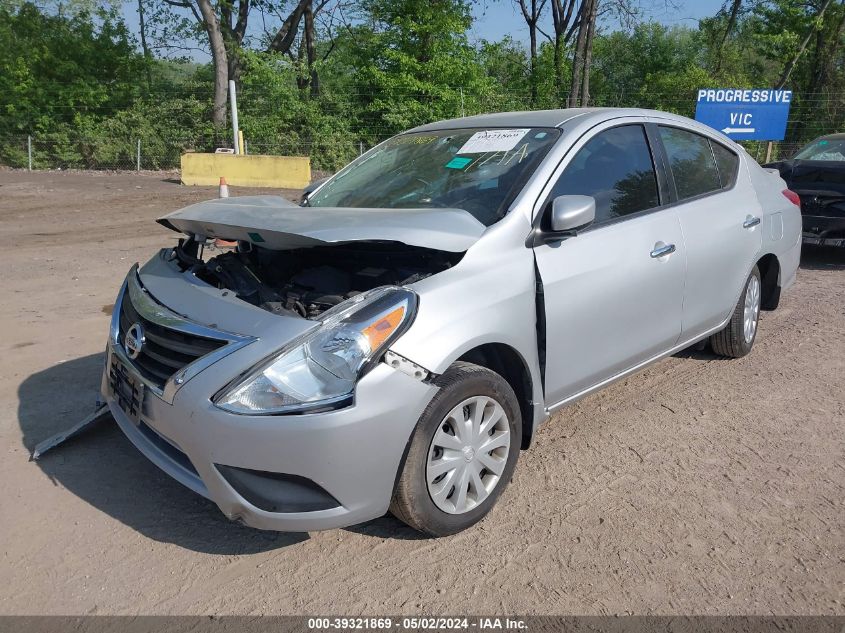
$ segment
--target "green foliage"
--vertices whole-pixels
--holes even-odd
[[[297,89],[296,79],[299,75],[293,63],[285,56],[269,53],[256,53],[247,51],[244,55],[244,77],[240,95],[242,128],[250,151],[254,153],[270,153],[290,155],[311,155],[314,168],[322,170],[336,170],[358,154],[360,140],[353,131],[354,114],[346,99],[329,88],[315,98]]]
[[[306,71],[302,58],[254,50],[264,42],[247,40],[240,56],[242,72],[239,88],[240,122],[250,153],[310,155],[315,169],[333,171],[366,149],[397,132],[430,121],[484,112],[560,107],[566,91],[555,81],[553,45],[542,40],[537,55],[537,102],[530,102],[529,61],[525,43],[510,38],[470,43],[471,0],[360,0],[352,5],[352,21],[328,37],[318,32],[315,89],[301,88]],[[213,77],[212,65],[188,60],[145,59],[118,11],[106,4],[83,0],[38,5],[20,0],[0,0],[0,164],[26,165],[26,135],[32,135],[35,167],[132,168],[140,139],[143,168],[175,167],[183,150],[209,151],[232,144],[230,129],[216,130],[210,123]],[[795,93],[788,136],[796,143],[845,126],[845,80],[844,3],[834,1],[820,20],[817,13],[825,0],[747,0],[729,31],[728,5],[694,27],[671,27],[644,21],[626,30],[599,29],[594,42],[590,92],[592,105],[649,107],[693,116],[697,89],[705,87],[773,87],[808,35],[812,35],[787,84]],[[149,20],[157,25],[147,35],[153,46],[199,42],[198,24],[183,10],[157,0],[142,0]],[[569,86],[570,49],[564,53],[564,85]]]
[[[140,61],[126,27],[113,11],[100,10],[94,15],[84,10],[67,17],[44,14],[33,4],[25,3],[16,10],[0,7],[0,124],[5,131],[24,132],[46,130],[103,112],[129,107],[139,91],[135,80],[140,68]]]
[[[468,43],[466,32],[470,24],[469,4],[461,0],[433,0],[427,3],[413,0],[366,0],[362,3],[365,24],[351,30],[342,45],[346,64],[355,70],[357,103],[362,123],[383,137],[410,127],[435,120],[460,116],[462,112],[474,112],[494,88],[494,80],[483,72],[477,50]]]

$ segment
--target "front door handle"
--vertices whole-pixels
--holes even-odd
[[[655,245],[655,249],[650,252],[650,256],[653,258],[657,258],[668,255],[675,252],[676,248],[674,244],[665,244],[661,246]]]
[[[749,229],[760,224],[762,220],[758,217],[748,215],[743,223],[743,228]]]

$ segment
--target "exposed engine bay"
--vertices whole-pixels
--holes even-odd
[[[174,253],[184,270],[190,270],[200,279],[218,288],[233,291],[239,299],[277,314],[296,315],[310,319],[318,318],[324,311],[362,292],[386,285],[409,285],[451,267],[459,261],[463,254],[410,246],[399,243],[360,242],[280,251],[263,248],[247,242],[239,242],[237,248],[203,260],[200,243],[190,240],[181,240]]]

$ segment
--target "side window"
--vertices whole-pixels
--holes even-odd
[[[613,219],[656,207],[659,203],[657,179],[643,125],[625,125],[600,132],[582,147],[565,169],[554,186],[549,199],[564,195],[588,195],[596,199],[596,223]]]
[[[698,134],[676,128],[659,126],[660,136],[667,154],[678,195],[681,200],[720,189],[721,185],[716,165],[708,139]]]
[[[735,180],[738,169],[739,158],[734,152],[711,140],[710,142],[714,155],[720,179],[721,187],[723,189],[731,187]]]

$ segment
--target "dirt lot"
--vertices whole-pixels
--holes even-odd
[[[33,464],[27,459],[34,444],[84,416],[93,408],[112,299],[129,266],[173,242],[174,235],[151,221],[162,213],[215,195],[211,188],[184,188],[160,174],[27,173],[0,171],[0,289],[0,445],[4,457],[0,463],[0,614],[390,613],[670,613],[845,614],[845,461],[843,457],[845,398],[845,252],[806,250],[798,282],[776,313],[765,313],[754,353],[739,361],[723,361],[704,353],[686,353],[667,360],[564,411],[543,428],[532,449],[522,454],[515,479],[496,509],[478,528],[451,538],[425,541],[389,516],[351,529],[308,534],[264,533],[227,522],[214,505],[178,485],[141,456],[114,426],[106,424]]]

